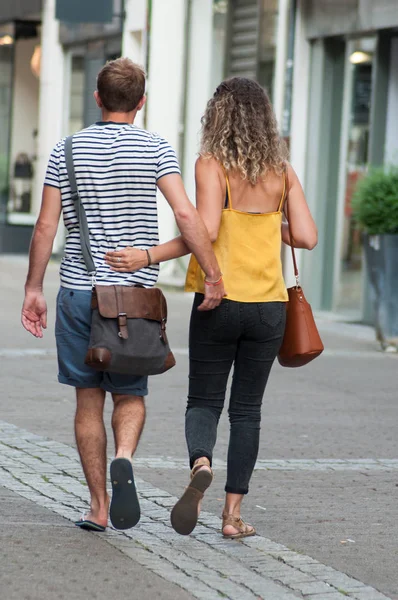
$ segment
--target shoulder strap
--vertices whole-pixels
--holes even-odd
[[[229,179],[226,171],[225,172],[226,184],[227,190],[227,194],[228,198],[227,207],[225,208],[229,208],[232,209],[232,201],[230,185]]]
[[[92,255],[89,236],[89,232],[86,213],[78,192],[73,159],[73,135],[67,137],[65,141],[65,159],[69,182],[71,189],[71,196],[78,216],[81,248],[83,257],[87,270],[90,275],[95,275],[96,269]]]
[[[225,176],[226,184],[226,201],[224,204],[224,209],[232,208],[232,202],[230,185],[228,175],[226,170],[223,164],[221,163],[220,163]]]
[[[294,269],[294,273],[297,287],[299,286],[299,274],[295,252],[293,235],[291,229],[291,224],[289,212],[289,184],[288,169],[288,165],[285,165],[285,171],[284,169],[285,179],[285,195],[286,199],[285,202],[286,216],[288,221],[288,225],[290,241],[292,257]],[[282,206],[283,204],[283,198],[282,200]]]
[[[286,200],[288,190],[287,187],[287,182],[288,176],[287,171],[287,167],[285,164],[285,167],[283,171],[283,189],[280,201],[278,208],[278,212],[282,212],[285,200]]]

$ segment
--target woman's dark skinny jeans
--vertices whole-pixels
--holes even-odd
[[[209,312],[199,312],[197,308],[203,299],[203,295],[196,293],[191,314],[189,342],[190,354],[189,389],[185,428],[191,468],[197,458],[204,456],[211,461],[217,434],[217,427],[224,403],[228,377],[233,363],[234,367],[229,407],[230,435],[228,451],[226,493],[247,494],[250,480],[258,454],[262,399],[272,365],[281,345],[285,326],[286,306],[284,302],[247,303],[223,300],[220,306]]]

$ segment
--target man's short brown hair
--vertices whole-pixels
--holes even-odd
[[[109,62],[102,68],[97,77],[97,90],[100,98],[105,109],[111,112],[129,112],[135,109],[144,95],[145,91],[145,73],[143,69],[128,58],[120,58]]]

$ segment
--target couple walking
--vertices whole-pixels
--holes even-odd
[[[317,241],[317,232],[296,173],[286,161],[285,147],[279,136],[272,107],[264,90],[257,83],[245,78],[232,78],[220,84],[204,111],[200,154],[196,164],[196,210],[186,195],[175,152],[165,140],[134,125],[134,119],[145,103],[145,73],[126,57],[107,63],[98,75],[95,98],[103,120],[75,134],[73,141],[73,154],[79,195],[86,211],[98,285],[155,285],[160,263],[192,252],[186,279],[186,291],[195,292],[189,331],[189,386],[185,428],[192,479],[171,513],[171,524],[178,533],[188,535],[196,525],[203,495],[213,479],[212,460],[219,418],[223,409],[228,376],[233,366],[233,378],[229,407],[230,430],[222,530],[224,537],[237,538],[255,534],[255,529],[241,519],[241,503],[248,490],[258,451],[262,400],[268,377],[283,338],[287,295],[282,273],[281,242],[290,244],[288,225],[283,220],[284,202],[289,195],[289,218],[295,246],[312,250]],[[40,339],[47,324],[47,307],[43,292],[44,277],[61,214],[67,231],[64,255],[60,269],[61,284],[57,299],[56,336],[60,382],[76,388],[75,436],[91,498],[90,511],[75,524],[83,528],[103,532],[110,518],[115,529],[132,528],[141,517],[131,461],[144,425],[148,377],[94,371],[84,363],[90,335],[92,283],[81,254],[78,217],[71,196],[63,140],[56,145],[50,157],[44,183],[41,209],[32,238],[22,317],[23,327]],[[181,236],[159,245],[156,198],[158,187],[173,211]],[[112,425],[116,452],[111,468],[112,497],[110,502],[106,487],[106,436],[103,414],[106,391],[113,399]]]

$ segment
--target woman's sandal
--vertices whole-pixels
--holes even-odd
[[[182,496],[175,505],[171,512],[171,523],[174,530],[181,535],[189,535],[196,526],[198,518],[198,507],[201,500],[203,499],[204,493],[211,483],[213,478],[213,472],[209,466],[208,462],[204,459],[199,459],[195,464],[191,472],[191,480],[189,485]],[[203,465],[209,469],[202,469]]]
[[[229,539],[240,539],[246,537],[252,536],[256,534],[255,528],[250,525],[246,524],[240,517],[235,517],[234,515],[223,512],[222,517],[222,534],[224,538]],[[228,525],[232,527],[237,530],[237,533],[231,534],[224,534],[224,528]]]

